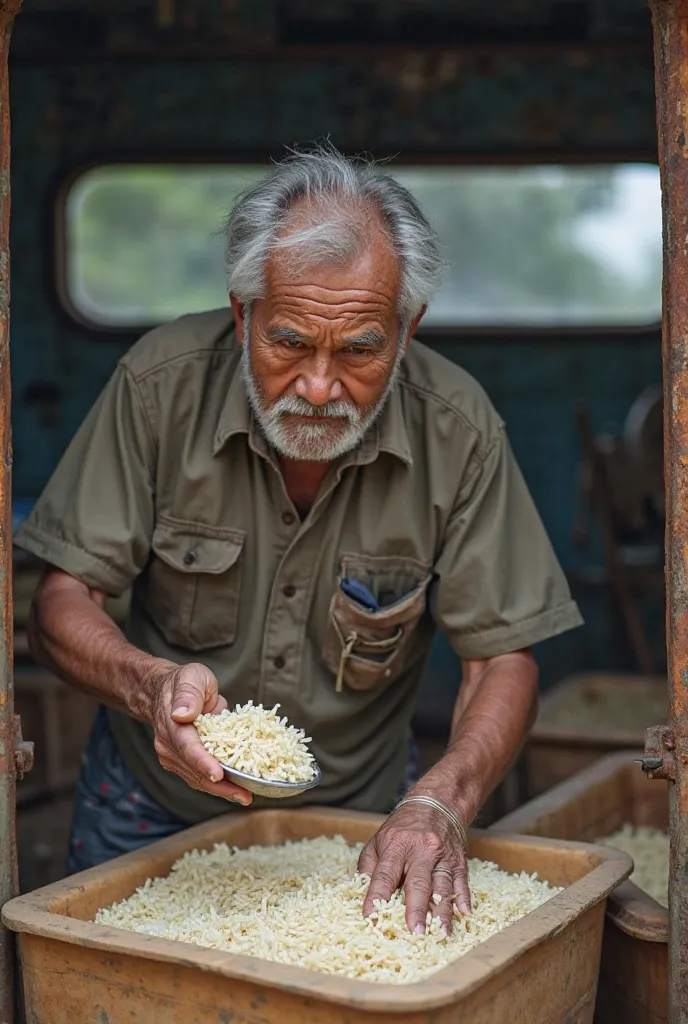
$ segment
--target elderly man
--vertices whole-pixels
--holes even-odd
[[[461,834],[514,759],[536,712],[537,674],[529,646],[580,624],[580,618],[508,445],[503,424],[480,388],[465,372],[412,340],[442,269],[436,237],[411,195],[390,177],[328,149],[291,156],[239,199],[228,221],[229,309],[189,316],[152,331],[128,352],[70,446],[16,542],[45,561],[47,568],[35,597],[28,636],[34,658],[103,704],[87,749],[77,793],[70,853],[74,871],[228,810],[228,800],[248,806],[251,795],[224,780],[220,764],[204,750],[192,723],[197,715],[240,702],[279,703],[291,722],[309,732],[323,775],[322,785],[299,800],[390,814],[362,854],[359,868],[372,876],[366,906],[404,886],[409,928],[422,932],[432,893],[440,893],[439,915],[449,927],[452,899],[464,913],[470,906]],[[464,667],[445,756],[403,797],[410,719],[435,626],[444,629]],[[118,595],[132,585],[130,621],[124,634],[103,610],[107,595]]]

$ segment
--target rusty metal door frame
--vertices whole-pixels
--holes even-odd
[[[663,314],[662,331],[666,513],[666,612],[669,697],[669,725],[648,729],[644,769],[653,777],[669,779],[670,803],[669,964],[669,1021],[673,1024],[688,1024],[688,0],[650,0],[654,33],[656,97],[663,221]]]
[[[8,71],[8,49],[13,21],[22,0],[0,0],[0,906],[18,892],[16,833],[16,781],[18,725],[14,715],[13,662],[12,537],[11,485],[11,464],[12,460],[10,406],[11,393],[9,361],[9,244],[10,188],[10,125]],[[10,1024],[14,1019],[14,945],[11,934],[0,926],[0,1022]]]
[[[13,19],[19,8],[20,0],[3,0],[0,4],[0,604],[0,903],[3,904],[17,892],[18,885],[16,852],[15,781],[13,758],[13,628],[11,518],[11,450],[9,340],[9,225],[10,203],[9,162],[10,132],[8,70],[8,49]],[[4,928],[0,928],[0,1014],[3,1024],[14,1020],[13,971],[13,938]]]

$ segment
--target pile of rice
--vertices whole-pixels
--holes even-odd
[[[669,836],[661,830],[645,826],[634,826],[626,824],[619,831],[597,840],[600,844],[618,849],[630,855],[634,862],[634,869],[630,879],[640,888],[664,907],[668,907],[669,865]]]
[[[510,875],[489,862],[469,860],[472,913],[468,918],[455,918],[451,936],[443,934],[437,918],[428,915],[428,929],[424,935],[411,935],[406,925],[403,893],[397,892],[389,902],[379,901],[373,914],[366,920],[361,910],[370,879],[355,872],[362,845],[350,846],[339,836],[304,840],[275,847],[255,846],[241,850],[222,844],[209,851],[190,851],[174,864],[169,876],[146,881],[131,897],[97,913],[97,923],[348,977],[378,982],[408,983],[422,980],[536,908],[561,891],[529,874]]]
[[[194,721],[205,748],[221,763],[253,777],[271,781],[302,783],[313,781],[315,773],[315,759],[306,746],[311,740],[303,731],[287,724],[287,717],[278,718],[279,703],[269,710],[261,704],[255,705],[250,701],[244,705],[237,705],[234,711],[227,709],[218,714],[202,714]]]

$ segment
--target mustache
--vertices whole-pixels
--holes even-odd
[[[271,414],[275,416],[284,415],[295,415],[313,418],[329,418],[344,419],[353,424],[359,423],[361,416],[360,410],[346,402],[329,402],[322,405],[313,405],[306,400],[296,396],[284,396],[276,401],[270,410]]]

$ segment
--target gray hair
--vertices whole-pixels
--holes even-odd
[[[330,145],[290,153],[266,177],[240,195],[227,221],[227,257],[229,290],[248,309],[254,300],[264,296],[266,262],[274,253],[289,250],[291,265],[346,265],[364,249],[371,236],[370,213],[376,214],[401,265],[399,316],[407,324],[424,308],[438,286],[443,267],[438,238],[411,193],[388,174],[382,173],[372,160],[362,158],[348,159]],[[291,209],[298,200],[307,199],[292,230],[283,230]]]

